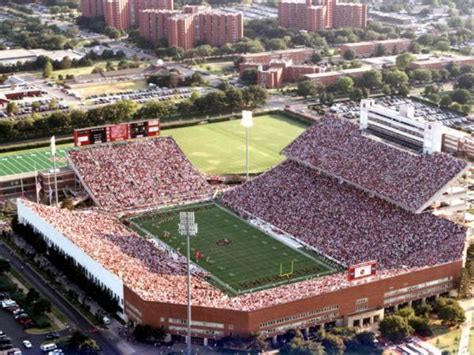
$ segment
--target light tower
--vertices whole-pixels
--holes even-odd
[[[180,212],[180,222],[178,225],[178,230],[181,235],[186,237],[187,241],[187,354],[191,355],[192,350],[191,343],[191,288],[190,265],[190,237],[196,235],[198,231],[198,226],[195,222],[195,217],[194,212]]]
[[[249,154],[248,133],[248,129],[253,126],[253,116],[252,111],[247,111],[243,110],[242,113],[241,126],[245,127],[246,151],[246,179],[248,182],[249,178]]]

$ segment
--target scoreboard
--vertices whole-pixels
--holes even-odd
[[[75,146],[81,146],[112,142],[138,138],[159,136],[160,132],[160,121],[157,119],[151,120],[135,121],[126,123],[93,127],[77,129],[74,130],[74,142]]]

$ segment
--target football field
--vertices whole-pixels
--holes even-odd
[[[240,124],[240,119],[215,123],[201,124],[180,128],[162,130],[162,136],[172,136],[196,168],[205,173],[212,174],[245,173],[245,130]],[[306,124],[282,114],[273,113],[255,117],[254,126],[249,129],[249,166],[251,172],[262,172],[279,163],[283,158],[278,154],[282,149],[303,132],[307,128]],[[4,176],[30,172],[36,170],[43,170],[52,168],[52,163],[48,147],[33,149],[0,154],[0,176]],[[59,159],[58,166],[65,166],[64,152],[71,148],[73,144],[57,145]]]
[[[324,258],[316,253],[303,248],[295,249],[286,245],[247,223],[231,212],[215,204],[209,203],[182,208],[164,210],[132,218],[131,223],[132,227],[142,235],[146,234],[158,239],[182,254],[186,256],[186,238],[179,235],[177,228],[179,221],[179,212],[189,210],[195,211],[195,220],[198,225],[198,235],[191,238],[191,260],[213,275],[209,281],[229,294],[234,295],[272,287],[279,285],[303,280],[308,278],[326,275],[336,271],[336,268],[328,264]]]
[[[0,176],[14,175],[42,170],[53,169],[53,163],[49,147],[35,149],[12,154],[8,154],[0,155]],[[64,146],[57,146],[57,167],[62,167],[66,165],[65,153],[69,146],[70,145]]]

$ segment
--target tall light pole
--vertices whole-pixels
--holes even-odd
[[[53,160],[54,180],[55,190],[55,194],[56,206],[60,205],[59,204],[58,194],[57,177],[56,157],[56,149],[55,136],[52,136],[51,139],[50,145],[51,153]]]
[[[191,343],[191,288],[190,265],[190,237],[196,235],[198,231],[198,226],[195,222],[195,217],[194,212],[180,212],[180,222],[178,225],[178,230],[181,235],[186,237],[187,241],[187,354],[191,355],[192,350]]]
[[[245,111],[245,109],[242,113],[241,125],[246,128],[245,129],[246,149],[246,179],[248,182],[249,178],[249,154],[248,133],[248,129],[253,126],[253,116],[252,111]]]

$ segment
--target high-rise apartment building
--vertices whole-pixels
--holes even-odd
[[[102,16],[104,15],[103,4],[103,0],[82,0],[81,5],[81,7],[82,15],[86,17],[97,17]]]
[[[130,28],[130,4],[129,0],[104,0],[103,4],[104,16],[106,25],[109,26],[114,27],[120,30],[126,30]]]
[[[279,24],[284,27],[310,31],[317,31],[330,28],[349,27],[359,27],[363,28],[367,26],[367,14],[368,10],[367,5],[363,4],[344,3],[340,3],[336,0],[283,0],[279,3],[278,14]]]
[[[193,48],[197,44],[208,44],[214,46],[220,46],[226,43],[234,43],[243,37],[243,19],[242,14],[233,14],[227,13],[217,10],[213,10],[207,6],[203,6],[185,5],[182,12],[176,12],[161,10],[142,10],[140,13],[139,29],[141,36],[153,43],[155,43],[162,38],[167,38],[169,47],[180,47],[186,50]]]

